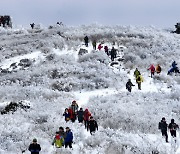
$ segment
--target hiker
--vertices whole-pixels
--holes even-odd
[[[174,61],[172,64],[172,68],[168,71],[168,75],[172,73],[172,72],[179,73],[180,73],[180,72],[177,66],[177,63]]]
[[[134,75],[136,79],[140,74],[140,71],[136,68],[134,72]]]
[[[141,74],[137,76],[136,81],[138,85],[138,89],[141,90],[141,84],[143,81],[143,76],[142,78]]]
[[[82,108],[80,108],[80,109],[77,113],[79,123],[83,123],[83,118],[84,112]]]
[[[101,43],[98,45],[98,50],[101,50],[103,47]]]
[[[33,23],[29,25],[32,27],[30,28],[34,29],[35,24]]]
[[[41,152],[41,147],[40,146],[37,142],[37,140],[38,139],[34,138],[32,143],[30,145],[28,149],[31,153],[32,154],[39,154],[40,150]]]
[[[156,66],[156,70],[155,70],[157,74],[160,74],[161,72],[161,68],[159,64]]]
[[[59,135],[63,137],[64,138],[65,138],[65,134],[64,129],[63,127],[59,127]]]
[[[91,113],[87,110],[89,109],[85,109],[84,114],[84,119],[85,129],[88,129],[88,123],[91,116]]]
[[[65,115],[65,120],[67,123],[70,119],[70,114],[68,108],[66,108],[63,114],[64,117]]]
[[[71,131],[69,127],[66,127],[65,138],[65,147],[66,149],[69,145],[69,148],[72,148],[73,137],[73,133]]]
[[[104,46],[105,53],[109,56],[108,46]]]
[[[116,59],[116,51],[114,47],[112,47],[111,51],[110,55],[111,53],[111,59],[113,62],[115,57]]]
[[[161,121],[162,122],[159,122],[158,130],[159,129],[160,129],[162,133],[162,136],[166,136],[165,137],[166,142],[168,142],[168,137],[167,130],[168,124],[167,124],[164,116]]]
[[[95,132],[97,129],[98,131],[98,127],[97,123],[91,115],[89,122],[88,123],[88,129],[86,130],[90,130],[90,134],[92,135],[94,131]]]
[[[73,122],[75,122],[76,118],[74,113],[73,115],[73,111],[71,107],[71,105],[68,109],[68,112],[70,116],[70,120]]]
[[[56,132],[56,134],[53,140],[52,146],[53,145],[55,145],[56,148],[61,148],[64,144],[64,137],[59,134],[59,132]]]
[[[89,40],[88,36],[85,36],[84,38],[85,46],[88,47],[88,44]]]
[[[155,68],[153,64],[147,69],[151,71],[151,79],[153,75],[154,75],[155,69]]]
[[[72,102],[71,108],[72,110],[72,114],[71,119],[73,123],[76,119],[78,109],[78,105],[75,100]]]
[[[130,93],[132,89],[132,86],[136,86],[132,84],[131,80],[130,78],[126,84],[126,88]]]
[[[170,131],[172,137],[176,137],[176,130],[180,128],[179,127],[174,121],[174,119],[171,119],[171,122],[168,127]]]
[[[96,41],[95,39],[92,43],[93,49],[96,50]]]

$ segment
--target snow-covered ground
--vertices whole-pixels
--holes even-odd
[[[0,116],[0,131],[1,135],[0,140],[0,154],[15,154],[20,153],[24,149],[27,154],[29,153],[27,149],[33,138],[36,137],[42,148],[41,154],[65,153],[80,154],[150,154],[154,151],[164,154],[180,154],[179,141],[179,132],[177,139],[176,148],[169,134],[169,143],[166,143],[158,128],[158,123],[162,117],[166,117],[168,124],[173,117],[178,124],[180,121],[179,87],[180,80],[179,75],[168,76],[167,72],[174,60],[179,64],[180,35],[173,34],[161,29],[150,27],[130,27],[116,26],[112,27],[93,25],[76,27],[56,26],[48,28],[40,28],[32,30],[24,29],[0,29],[1,38],[0,39],[0,65],[1,69],[0,86],[0,99],[1,97],[0,109],[2,110],[11,102],[21,103],[30,105],[30,109],[24,110],[20,108],[13,113],[4,114]],[[77,100],[80,107],[89,109],[98,123],[100,129],[92,136],[85,130],[84,125],[77,122],[73,123],[64,121],[63,113],[65,108],[70,106],[73,100]],[[51,145],[53,137],[60,126],[66,127],[70,127],[74,135],[73,149],[56,149]],[[91,44],[94,39],[103,45],[108,45],[110,50],[113,46],[118,50],[117,64],[112,66],[110,58],[105,54],[103,49],[94,51]],[[135,67],[139,69],[144,79],[142,86],[142,90],[138,90],[133,74]],[[151,63],[161,65],[162,71],[160,75],[156,75],[151,79],[150,73],[147,69]],[[130,93],[126,90],[125,85],[129,77],[135,85]],[[83,39],[86,34],[90,39],[89,47],[85,47]],[[88,50],[86,54],[78,55],[80,48]]]

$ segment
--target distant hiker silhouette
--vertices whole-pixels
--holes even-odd
[[[91,114],[88,109],[85,109],[84,114],[84,119],[85,129],[88,129],[88,125],[89,119],[90,121]]]
[[[140,71],[136,68],[134,72],[134,75],[136,79],[140,74]]]
[[[158,128],[161,130],[162,136],[166,136],[165,137],[166,142],[168,142],[168,136],[167,132],[168,124],[167,124],[164,116],[161,121],[162,122],[159,122]]]
[[[109,53],[108,46],[104,46],[105,53],[109,56]]]
[[[77,116],[78,106],[77,102],[74,100],[72,103],[71,108],[70,106],[71,114],[71,121],[74,122],[75,122]]]
[[[132,86],[136,86],[133,84],[132,83],[130,78],[126,84],[126,88],[130,93],[132,89]]]
[[[98,50],[101,50],[103,47],[101,43],[98,45]]]
[[[160,74],[161,72],[161,66],[159,64],[156,66],[156,70],[155,70],[157,74]]]
[[[141,84],[143,81],[143,76],[142,78],[141,74],[137,76],[136,81],[138,85],[138,89],[141,90]]]
[[[116,59],[116,51],[114,47],[112,47],[111,51],[110,55],[111,53],[111,59],[113,62],[115,57]]]
[[[176,130],[180,128],[179,127],[174,121],[174,119],[171,119],[171,122],[168,127],[170,131],[172,137],[176,137]]]
[[[32,27],[30,28],[34,29],[35,24],[33,23],[29,25]]]
[[[65,120],[67,123],[70,119],[70,114],[68,108],[66,108],[64,114],[63,112],[63,116],[65,116]]]
[[[174,72],[176,73],[180,73],[180,72],[177,66],[177,62],[176,64],[175,60],[172,64],[172,68],[168,71],[168,75]]]
[[[97,129],[98,131],[98,127],[97,123],[91,115],[89,122],[88,123],[88,130],[90,130],[90,134],[92,135],[94,131],[95,132]]]
[[[154,77],[155,69],[155,68],[153,64],[147,69],[151,71],[151,79],[153,75]]]
[[[89,40],[88,36],[85,36],[84,38],[85,46],[88,47],[88,44]]]
[[[96,42],[95,39],[92,43],[93,49],[96,50]]]
[[[82,108],[80,108],[80,109],[77,113],[79,123],[83,123],[84,118],[83,120],[83,118],[84,112]]]

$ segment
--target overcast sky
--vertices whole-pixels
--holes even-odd
[[[13,17],[13,23],[17,25],[24,25],[26,26],[33,22],[37,24],[37,23],[41,23],[48,26],[49,25],[54,24],[58,21],[62,21],[65,25],[77,25],[95,23],[103,24],[108,25],[131,25],[146,26],[153,25],[157,27],[174,27],[175,23],[179,21],[180,23],[180,0],[0,0],[0,9],[1,15],[9,15]]]

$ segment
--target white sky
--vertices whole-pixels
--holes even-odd
[[[49,25],[54,24],[58,21],[68,25],[77,25],[94,23],[96,22],[100,24],[113,25],[117,24],[122,25],[135,25],[144,26],[153,25],[157,27],[174,27],[176,22],[180,21],[180,0],[0,0],[0,11],[2,15],[8,14],[13,17],[13,23],[19,25],[29,25],[30,22],[41,23],[48,26]]]

